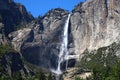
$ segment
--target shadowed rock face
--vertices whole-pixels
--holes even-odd
[[[119,41],[120,29],[120,1],[118,0],[88,0],[84,3],[81,3],[76,6],[72,12],[71,15],[69,26],[69,42],[68,46],[69,54],[71,55],[71,59],[69,60],[69,64],[70,68],[73,64],[75,64],[76,59],[72,59],[73,57],[79,59],[79,57],[83,52],[86,48],[90,51],[91,50],[97,49],[101,47],[107,46],[115,42]],[[9,34],[9,39],[10,37],[13,47],[18,51],[20,51],[25,59],[30,62],[37,65],[48,68],[56,68],[57,66],[58,55],[60,51],[61,37],[61,33],[63,33],[63,28],[68,15],[68,12],[64,10],[58,8],[56,9],[51,10],[47,13],[46,13],[44,17],[40,18],[37,20],[32,22],[27,25],[25,25],[29,28],[22,29],[15,32]],[[63,64],[64,65],[65,61]]]
[[[23,72],[22,76],[24,76],[24,75],[29,73],[30,69],[29,71],[28,69],[21,58],[19,54],[20,53],[14,52],[8,52],[10,53],[5,53],[1,59],[0,64],[1,64],[4,71],[3,74],[5,72],[6,73],[10,76],[11,76],[17,71],[21,70]]]
[[[15,30],[15,27],[19,27],[16,25],[22,25],[22,26],[29,22],[30,22],[34,19],[32,15],[31,14],[27,12],[26,8],[22,5],[18,3],[14,3],[13,0],[0,0],[0,15],[2,19],[0,22],[2,22],[4,25],[4,33],[6,36],[11,32]]]

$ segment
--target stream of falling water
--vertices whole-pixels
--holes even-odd
[[[70,14],[69,14],[64,27],[64,32],[62,38],[62,43],[61,44],[59,56],[57,69],[56,70],[52,70],[52,72],[59,75],[62,74],[61,67],[61,63],[66,60],[68,60],[68,48],[67,50],[68,42],[68,30],[69,24]],[[67,70],[68,61],[66,61],[66,68]]]

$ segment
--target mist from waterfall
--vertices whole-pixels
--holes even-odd
[[[56,70],[52,70],[52,72],[59,75],[60,74],[62,74],[61,67],[61,63],[66,60],[66,68],[67,70],[68,60],[68,48],[67,50],[68,42],[68,30],[69,24],[70,14],[69,14],[64,27],[64,30],[62,38],[62,43],[61,44],[59,56],[57,69]]]

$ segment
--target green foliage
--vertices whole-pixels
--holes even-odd
[[[48,76],[48,80],[54,80],[52,78],[52,74],[51,72]]]
[[[12,76],[13,80],[22,80],[23,79],[20,71],[18,71],[14,73],[13,74]]]
[[[110,77],[105,78],[105,80],[116,80],[116,78],[112,76],[108,76]]]
[[[47,76],[41,71],[38,73],[36,73],[33,75],[30,74],[26,75],[23,77],[21,72],[19,71],[18,71],[12,74],[12,80],[54,80],[52,78],[52,74],[51,73]],[[1,77],[0,75],[0,80],[9,80],[9,76],[5,75],[7,76],[2,75]]]
[[[16,52],[16,51],[9,46],[1,45],[0,46],[0,55],[1,55],[5,53]]]
[[[89,78],[88,80],[120,80],[120,63],[119,59],[120,60],[116,55],[117,51],[119,51],[120,49],[120,44],[118,43],[114,43],[109,46],[100,48],[97,50],[89,52],[87,49],[83,54],[84,54],[84,55],[81,60],[76,67],[80,68],[78,70],[82,69],[84,70],[88,70],[92,72],[92,74]]]
[[[90,69],[90,70],[94,68],[94,67],[101,66],[111,66],[117,63],[118,59],[117,55],[116,57],[116,53],[119,49],[120,51],[120,45],[115,43],[114,43],[109,46],[100,48],[97,50],[89,52],[87,49],[83,54],[84,54],[84,55],[81,60],[77,65],[77,67],[84,69]]]
[[[77,76],[75,76],[75,80],[85,80]]]
[[[23,27],[19,25],[14,25],[14,31],[16,31],[22,29]]]
[[[42,72],[36,73],[35,77],[36,77],[40,80],[46,80],[46,78],[45,74],[41,71]]]
[[[89,80],[120,80],[120,62],[117,63],[117,64],[110,67],[106,67],[102,68],[101,67],[97,67],[93,69],[93,73],[91,77],[90,76]]]
[[[28,75],[22,80],[40,80],[35,77],[36,76],[29,75]]]
[[[4,45],[0,45],[0,80],[9,80],[10,78],[8,74],[7,74],[5,69],[3,68],[6,67],[2,65],[1,62],[1,61],[3,54],[8,53],[16,53],[16,51],[9,46]]]
[[[9,80],[9,77],[4,75],[1,76],[0,74],[0,80]]]

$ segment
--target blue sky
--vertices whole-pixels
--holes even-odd
[[[44,15],[47,11],[51,9],[58,8],[58,7],[61,8],[71,11],[74,7],[74,6],[80,2],[83,2],[85,0],[15,0],[13,1],[21,3],[26,7],[27,11],[31,12],[31,14],[35,17],[39,16],[40,15]]]

